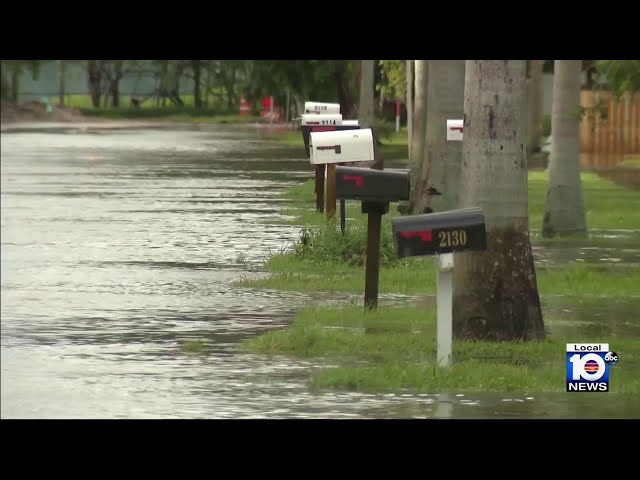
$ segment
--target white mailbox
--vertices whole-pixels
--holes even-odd
[[[321,164],[342,163],[374,161],[374,151],[372,129],[358,129],[356,130],[328,131],[324,132],[310,132],[310,156],[311,164]]]
[[[340,104],[329,103],[311,102],[305,102],[305,114],[340,114]]]
[[[342,120],[342,125],[345,126],[359,126],[359,121],[357,120]]]
[[[301,118],[301,125],[318,126],[331,126],[342,125],[342,114],[303,114]]]
[[[447,141],[463,141],[463,119],[457,120],[447,120]]]

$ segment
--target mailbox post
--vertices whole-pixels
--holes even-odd
[[[310,158],[310,150],[309,145],[311,132],[336,131],[361,129],[357,120],[343,120],[342,116],[339,112],[340,108],[339,104],[322,103],[314,102],[305,102],[305,113],[301,118],[301,130],[307,158]],[[323,163],[315,166],[315,180],[316,210],[321,213],[325,211],[325,175],[326,167]],[[335,200],[334,205],[333,211],[335,211]],[[329,174],[326,178],[330,178]]]
[[[442,366],[451,365],[452,339],[452,310],[454,253],[473,250],[479,251],[486,250],[486,233],[484,213],[480,208],[473,207],[428,214],[400,217],[393,220],[392,227],[395,246],[399,257],[422,256],[436,255],[438,271],[437,284],[437,363]]]
[[[390,202],[408,200],[410,191],[409,171],[387,170],[339,166],[336,169],[336,193],[339,198],[359,200],[362,202],[362,212],[368,214],[367,229],[367,244],[365,288],[364,302],[366,308],[372,309],[377,307],[378,299],[380,243],[382,215],[388,213]],[[371,152],[373,157],[373,144],[371,139]]]
[[[327,178],[326,197],[326,210],[328,218],[334,217],[336,208],[336,184],[335,169],[337,164],[369,161],[373,159],[373,145],[371,129],[357,129],[359,130],[311,132],[309,140],[311,163],[317,165],[326,165]]]

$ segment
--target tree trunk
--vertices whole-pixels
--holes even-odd
[[[413,113],[413,122],[412,141],[410,146],[409,157],[411,191],[409,207],[409,211],[413,213],[420,213],[421,203],[419,199],[422,198],[425,187],[422,183],[422,171],[425,154],[426,123],[427,105],[428,67],[428,60],[415,60],[415,95]]]
[[[207,108],[209,107],[209,99],[211,84],[211,78],[212,64],[211,60],[208,60],[206,65],[207,73],[206,79],[205,94],[204,103]]]
[[[235,91],[235,86],[236,68],[232,67],[230,74],[224,74],[225,84],[225,88],[227,95],[227,108],[229,112],[233,111],[235,106],[238,104]]]
[[[101,70],[97,60],[88,60],[88,77],[89,88],[92,104],[96,108],[100,108],[101,86]]]
[[[341,106],[341,110],[343,117],[348,119],[355,117],[355,102],[351,91],[349,74],[347,74],[346,65],[342,62],[336,62],[335,78],[337,86],[338,100]]]
[[[114,66],[113,77],[111,81],[111,87],[110,91],[112,98],[112,107],[119,108],[119,103],[120,99],[119,92],[119,83],[123,75],[122,69],[123,65],[123,60],[116,60]]]
[[[546,237],[552,237],[556,234],[571,233],[586,233],[586,223],[581,185],[579,152],[580,154],[579,118],[577,111],[580,104],[581,76],[581,60],[555,60],[553,87],[552,127],[552,139],[549,168],[549,182],[542,233]]]
[[[65,104],[65,67],[66,65],[65,60],[58,60],[58,64],[59,68],[58,73],[58,78],[59,100],[61,105],[64,106]]]
[[[429,60],[429,79],[427,91],[426,138],[426,154],[423,160],[422,183],[425,187],[422,197],[416,199],[418,203],[415,208],[420,211],[442,211],[457,208],[462,164],[462,141],[447,141],[447,119],[463,119],[465,72],[465,60]]]
[[[18,102],[19,94],[19,89],[20,67],[16,64],[17,62],[13,65],[12,69],[11,92],[11,98],[14,102]]]
[[[413,109],[414,101],[413,103],[414,87],[414,60],[406,60],[406,78],[407,82],[406,97],[407,122],[408,138],[408,155],[410,155],[410,149],[412,142],[413,118]]]
[[[192,60],[191,63],[193,71],[194,79],[194,104],[195,108],[202,108],[201,89],[201,60]]]
[[[544,86],[543,83],[543,60],[532,60],[530,64],[531,80],[531,84],[529,102],[529,119],[528,123],[529,133],[529,154],[536,154],[541,151],[542,143],[543,113]]]
[[[359,122],[362,128],[368,128],[373,125],[374,115],[374,80],[375,60],[362,60],[361,63],[362,68],[361,72],[360,91],[359,114]]]
[[[528,183],[526,153],[523,142],[522,119],[523,97],[526,80],[526,64],[524,60],[466,60],[464,107],[463,169],[461,178],[460,207],[480,207],[484,210],[487,233],[487,250],[479,252],[462,252],[455,255],[453,313],[453,330],[455,338],[496,340],[519,340],[542,339],[545,335],[528,227]]]

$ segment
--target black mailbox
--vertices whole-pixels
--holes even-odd
[[[301,125],[300,127],[302,134],[307,158],[310,158],[310,149],[309,145],[310,135],[311,132],[333,131],[352,130],[357,130],[362,128],[358,125],[330,125],[326,126],[322,125],[319,126],[315,125]]]
[[[342,199],[352,199],[364,202],[374,202],[385,203],[409,199],[410,191],[410,180],[408,171],[381,170],[366,168],[336,166],[336,197]]]
[[[486,250],[486,234],[484,212],[479,208],[474,207],[428,214],[415,215],[395,218],[392,222],[392,230],[395,244],[399,257],[432,255],[470,250]]]

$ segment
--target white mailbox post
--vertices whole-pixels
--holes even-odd
[[[344,120],[343,118],[342,125],[345,126],[359,126],[359,121],[357,120]]]
[[[437,266],[438,270],[437,281],[437,360],[439,365],[444,366],[450,366],[451,362],[452,348],[452,310],[454,258],[452,253],[437,254]],[[454,120],[447,120],[447,141],[463,141],[463,120],[452,119]]]
[[[317,102],[307,101],[304,106],[305,114],[340,114],[340,104],[330,103]]]

